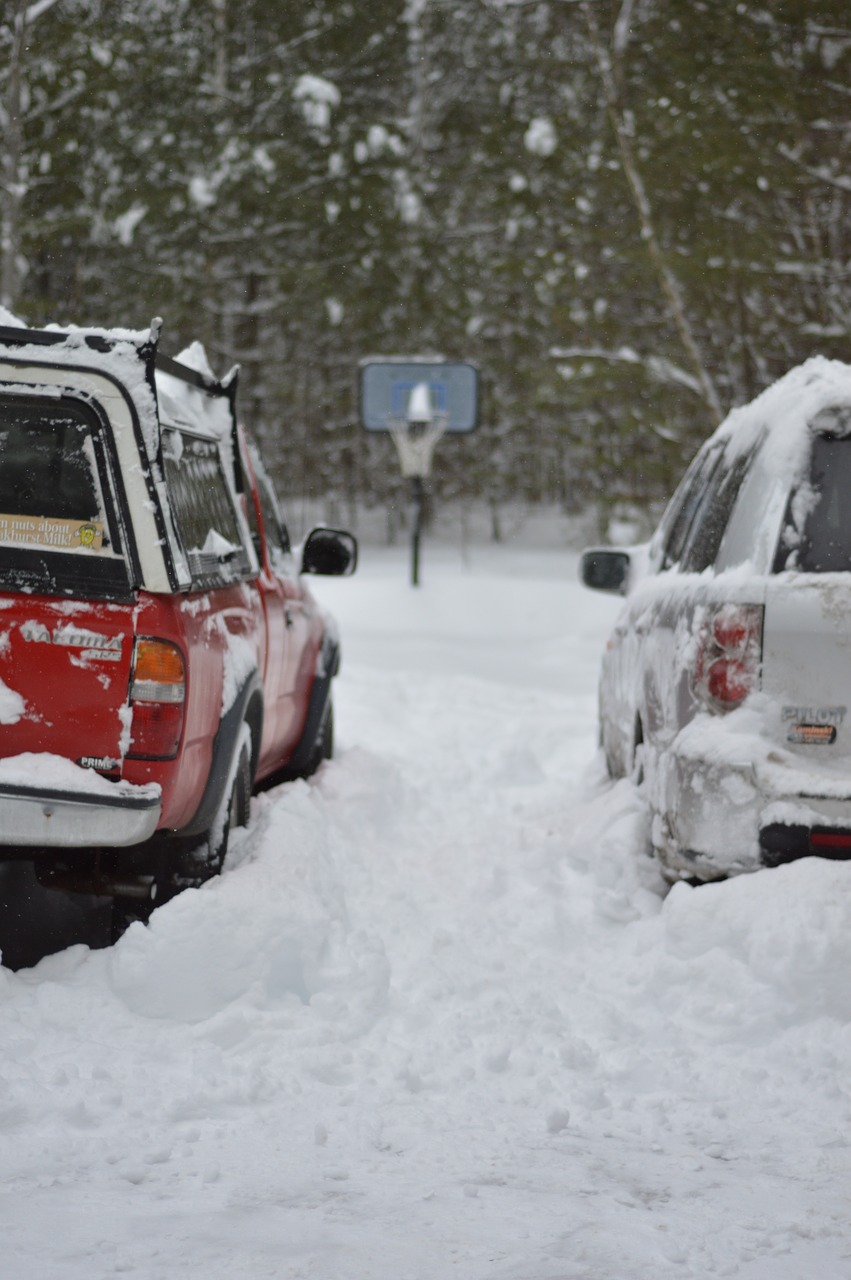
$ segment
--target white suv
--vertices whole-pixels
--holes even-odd
[[[668,878],[711,880],[812,855],[851,859],[851,482],[851,366],[815,357],[785,376],[746,407],[734,410],[696,456],[648,546],[628,550],[592,549],[583,553],[582,578],[588,587],[626,594],[627,600],[604,655],[600,687],[601,738],[610,774],[643,780],[650,806],[653,848]]]

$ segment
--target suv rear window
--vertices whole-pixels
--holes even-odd
[[[98,417],[85,404],[61,398],[0,395],[0,570],[0,583],[47,593],[126,594],[130,588],[107,459],[107,451]]]
[[[847,498],[851,489],[851,438],[816,435],[813,440],[809,481],[791,494],[788,504],[774,567],[775,572],[791,569],[814,573],[821,573],[851,570],[851,504]]]
[[[176,430],[163,432],[163,454],[166,478],[174,516],[195,587],[204,589],[241,578],[251,572],[251,564],[243,541],[230,490],[225,475],[219,450],[215,441]]]

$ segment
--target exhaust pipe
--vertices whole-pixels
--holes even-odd
[[[117,876],[102,872],[97,869],[77,870],[40,865],[36,863],[34,868],[36,879],[42,887],[67,892],[109,897],[125,897],[138,901],[153,902],[156,895],[156,879],[152,876]]]

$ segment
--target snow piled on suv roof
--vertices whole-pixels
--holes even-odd
[[[727,441],[727,455],[731,459],[743,452],[749,452],[765,432],[771,432],[770,456],[774,473],[792,478],[800,476],[806,461],[809,430],[833,430],[826,424],[843,420],[847,422],[851,416],[851,365],[817,356],[792,369],[747,405],[733,409],[712,437],[713,441]]]

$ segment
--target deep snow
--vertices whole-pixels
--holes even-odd
[[[851,1058],[851,868],[815,860],[702,889],[664,890],[642,847],[645,814],[632,786],[606,782],[595,748],[596,665],[618,602],[582,591],[570,552],[474,550],[466,556],[426,545],[421,590],[408,588],[406,551],[365,551],[357,578],[316,585],[339,619],[345,659],[337,690],[338,756],[310,783],[290,784],[259,798],[254,824],[221,880],[177,898],[107,951],[74,947],[18,974],[0,969],[0,1277],[71,1280],[265,1277],[324,1280],[657,1280],[737,1275],[752,1280],[845,1280],[851,1275],[849,1062]]]

